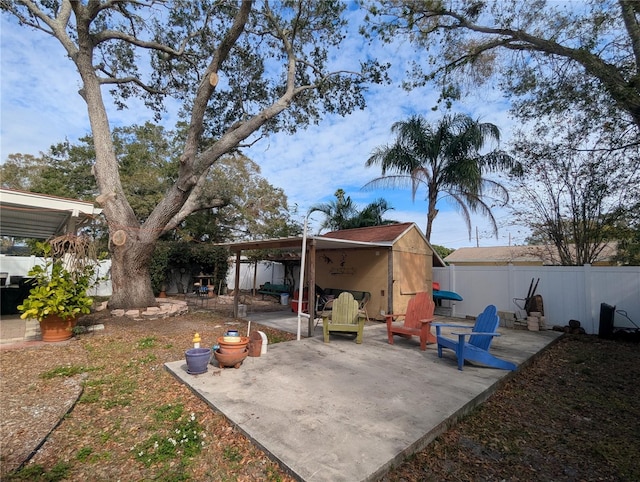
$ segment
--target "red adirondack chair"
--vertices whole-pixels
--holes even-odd
[[[394,344],[393,336],[398,335],[407,338],[414,336],[418,336],[420,340],[420,349],[425,351],[427,343],[436,343],[436,337],[430,333],[431,323],[434,319],[435,304],[432,298],[428,292],[418,292],[415,297],[409,300],[406,314],[392,314],[386,315],[386,319],[388,338],[390,344]]]

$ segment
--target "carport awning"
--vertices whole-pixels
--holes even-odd
[[[93,203],[23,191],[0,189],[0,235],[21,238],[47,239],[53,236],[73,231],[89,223],[102,211],[94,207]]]
[[[285,249],[298,250],[302,249],[303,237],[288,237],[284,238],[277,238],[264,240],[248,241],[244,241],[232,243],[221,243],[218,245],[227,246],[233,252],[240,252],[246,250]],[[369,247],[370,248],[391,247],[394,243],[390,242],[369,242],[346,240],[322,237],[323,236],[307,236],[307,243],[315,243],[316,249],[322,250],[354,248],[358,247],[363,248]]]

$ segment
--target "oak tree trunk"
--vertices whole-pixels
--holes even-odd
[[[153,293],[149,271],[150,260],[154,251],[154,242],[144,241],[131,237],[127,237],[125,244],[121,246],[111,245],[111,255],[112,263],[111,267],[112,295],[109,302],[109,307],[125,309],[144,308],[150,306],[158,306]]]

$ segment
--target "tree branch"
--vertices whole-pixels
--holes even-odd
[[[640,127],[640,92],[636,84],[636,75],[629,83],[622,75],[617,67],[605,61],[585,48],[573,48],[567,47],[557,42],[532,35],[524,31],[505,28],[495,28],[476,24],[467,20],[463,15],[447,10],[439,10],[435,11],[425,10],[433,17],[439,17],[448,18],[454,21],[453,25],[438,24],[434,29],[448,30],[462,28],[476,33],[499,37],[500,40],[495,41],[492,48],[503,47],[512,50],[525,51],[538,51],[553,56],[564,57],[579,64],[590,75],[598,79],[620,107],[631,115],[636,125]],[[634,17],[627,20],[634,28],[640,39],[640,32]],[[444,70],[449,70],[456,67],[456,63],[448,63]],[[620,0],[621,7],[630,7],[625,0]],[[481,51],[487,51],[489,44]],[[636,66],[639,57],[636,53]],[[470,55],[478,56],[479,52]],[[640,43],[634,47],[640,48]]]

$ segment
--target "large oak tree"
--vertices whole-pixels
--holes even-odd
[[[319,119],[323,113],[347,113],[364,105],[362,91],[365,81],[380,79],[380,72],[370,64],[354,66],[355,73],[332,69],[331,54],[346,37],[345,3],[338,1],[283,0],[254,2],[249,0],[161,1],[108,0],[12,1],[1,0],[0,5],[4,13],[11,15],[35,34],[46,34],[61,44],[79,72],[81,87],[79,93],[87,106],[96,157],[94,172],[99,192],[96,200],[101,205],[109,227],[113,290],[109,306],[123,308],[145,307],[155,304],[148,269],[156,240],[195,211],[206,207],[199,201],[210,197],[199,195],[210,168],[222,156],[277,130],[285,129],[291,132]],[[116,105],[124,108],[132,96],[141,96],[147,105],[161,113],[166,96],[170,96],[182,103],[188,127],[177,178],[143,222],[138,219],[123,189],[104,96],[104,88],[109,88]],[[202,135],[216,140],[203,147]]]

